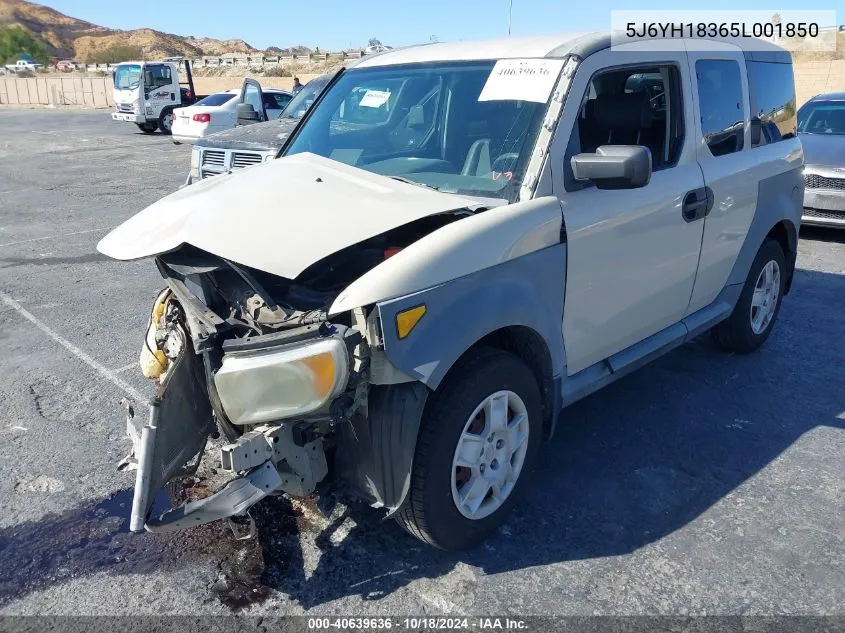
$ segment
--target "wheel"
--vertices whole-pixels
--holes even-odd
[[[158,129],[158,124],[154,122],[150,123],[148,122],[146,123],[140,123],[136,124],[139,129],[143,132],[149,134],[153,133]]]
[[[162,111],[158,119],[158,128],[163,134],[170,135],[172,132],[173,117],[173,113],[172,109],[167,109]]]
[[[518,497],[537,456],[542,436],[542,407],[539,387],[533,373],[521,359],[500,350],[484,349],[454,369],[429,400],[423,418],[413,462],[410,491],[395,517],[402,527],[422,541],[444,550],[460,550],[479,544],[503,522]]]
[[[771,238],[762,244],[753,262],[741,294],[731,316],[712,330],[715,341],[725,350],[741,353],[747,353],[757,349],[763,344],[770,334],[780,309],[786,278],[785,256],[779,243]]]

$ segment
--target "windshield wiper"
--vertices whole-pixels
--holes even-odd
[[[423,183],[399,176],[388,176],[389,178],[405,183],[415,185],[426,188],[438,191],[440,190],[436,187],[425,183]]]

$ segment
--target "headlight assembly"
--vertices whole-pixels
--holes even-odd
[[[224,355],[223,362],[214,379],[223,408],[232,423],[240,425],[258,424],[310,413],[318,410],[343,391],[348,381],[348,357],[345,342],[336,338],[328,338],[293,347],[239,352]]]

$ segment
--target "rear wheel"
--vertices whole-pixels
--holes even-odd
[[[149,134],[154,133],[158,128],[158,124],[155,122],[150,123],[149,121],[144,123],[140,123],[136,124],[139,129],[143,132]]]
[[[164,134],[168,135],[172,134],[173,116],[173,109],[167,109],[162,111],[159,117],[158,122],[158,127],[160,131]]]
[[[785,258],[782,247],[776,240],[769,239],[763,243],[753,262],[738,302],[731,316],[712,330],[714,339],[724,350],[742,353],[747,353],[757,349],[765,342],[771,332],[779,312],[786,281],[786,271]]]
[[[429,401],[423,419],[412,468],[411,487],[403,505],[397,513],[397,521],[409,532],[421,540],[442,549],[457,550],[477,545],[494,532],[505,519],[519,496],[538,453],[542,431],[542,406],[539,388],[531,369],[520,359],[503,351],[487,349],[479,352],[452,372]]]

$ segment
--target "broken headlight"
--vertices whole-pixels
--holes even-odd
[[[258,424],[315,412],[324,406],[345,389],[349,376],[347,347],[341,339],[329,338],[297,346],[226,354],[214,380],[224,411],[232,423],[240,425]]]

